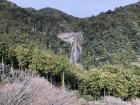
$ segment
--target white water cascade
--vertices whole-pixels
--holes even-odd
[[[58,38],[70,44],[71,44],[71,50],[70,63],[74,64],[78,66],[80,66],[79,62],[80,60],[80,56],[82,48],[83,39],[83,35],[82,32],[72,32],[68,33],[61,33],[57,35]]]

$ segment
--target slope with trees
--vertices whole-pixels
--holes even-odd
[[[102,13],[98,16],[81,19],[66,14],[60,11],[51,8],[47,8],[39,10],[37,10],[30,8],[22,8],[6,0],[1,0],[0,3],[0,57],[1,61],[7,65],[11,65],[13,68],[23,70],[35,70],[42,76],[49,80],[52,84],[59,85],[63,87],[67,87],[79,90],[80,95],[88,99],[98,99],[104,96],[108,95],[113,96],[120,97],[125,100],[131,99],[136,97],[140,97],[140,69],[139,65],[132,65],[131,62],[136,60],[136,55],[139,54],[140,40],[140,2],[124,7],[117,8],[115,11],[109,11],[105,13]],[[84,68],[77,68],[76,66],[69,63],[70,45],[61,40],[57,38],[57,34],[61,32],[79,31],[83,31],[84,42],[82,47],[81,62]]]

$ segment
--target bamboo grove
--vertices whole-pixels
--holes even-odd
[[[100,96],[109,96],[107,95],[113,96],[120,97],[125,100],[138,97],[140,96],[140,66],[135,64],[136,65],[132,65],[125,67],[122,65],[107,65],[100,67],[96,68],[92,68],[88,71],[83,69],[78,68],[74,65],[70,64],[68,58],[60,54],[55,54],[50,50],[42,49],[41,47],[30,44],[29,46],[25,46],[23,45],[19,46],[9,47],[7,43],[2,42],[0,43],[1,53],[1,58],[6,65],[10,65],[14,67],[15,69],[26,70],[34,70],[47,79],[54,85],[61,86],[62,88],[66,88],[66,87],[70,89],[78,90],[81,96],[89,100],[92,99],[98,99],[102,97]]]

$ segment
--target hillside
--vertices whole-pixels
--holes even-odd
[[[65,13],[55,9],[51,8],[45,8],[40,10],[36,10],[31,8],[22,8],[13,3],[9,2],[5,0],[0,0],[0,33],[1,37],[0,40],[6,42],[12,46],[15,45],[21,45],[28,46],[28,44],[33,43],[40,46],[44,48],[53,50],[53,52],[57,53],[66,54],[69,58],[71,48],[69,44],[57,38],[57,34],[61,32],[82,31],[84,32],[84,43],[82,48],[81,61],[84,68],[88,69],[92,67],[99,66],[106,64],[122,64],[127,65],[131,62],[136,60],[135,55],[139,55],[140,41],[140,2],[130,5],[123,7],[118,8],[113,11],[108,11],[97,16],[82,19],[68,15]]]
[[[2,69],[2,65],[0,63],[0,73],[1,71],[5,71],[0,74],[0,105],[89,105],[88,102],[81,98],[78,98],[78,95],[73,91],[64,90],[63,88],[56,87],[49,83],[46,79],[39,76],[38,75],[37,73],[30,71],[26,71],[12,70],[7,66],[4,66],[4,69]]]
[[[123,7],[117,8],[113,11],[108,11],[97,16],[86,18],[80,18],[74,17],[63,12],[52,8],[45,8],[40,10],[36,10],[32,8],[22,8],[13,3],[6,0],[0,0],[0,60],[2,66],[0,66],[0,91],[6,98],[0,96],[0,102],[6,102],[12,99],[5,94],[5,89],[12,89],[8,95],[11,96],[14,91],[17,96],[14,100],[17,105],[21,99],[16,100],[20,94],[13,90],[20,86],[27,89],[27,98],[24,94],[22,102],[27,102],[25,100],[30,103],[30,99],[36,98],[31,94],[34,90],[33,89],[39,86],[43,86],[41,94],[36,93],[37,98],[42,98],[40,103],[46,102],[46,98],[48,95],[47,91],[48,91],[47,85],[53,90],[49,94],[50,99],[55,103],[59,101],[60,103],[64,101],[65,94],[71,94],[65,97],[69,99],[77,105],[77,101],[81,105],[81,100],[78,98],[83,98],[89,101],[99,100],[106,96],[111,96],[106,98],[108,100],[115,101],[114,104],[122,105],[116,101],[120,98],[119,102],[127,104],[127,100],[132,100],[136,98],[140,98],[140,64],[137,64],[137,59],[140,55],[140,2]],[[62,89],[55,88],[57,87],[64,89],[73,90],[77,92],[78,96],[70,92],[65,93],[60,95]],[[52,98],[51,94],[56,94],[61,96],[60,99]],[[26,82],[27,85],[22,84],[28,77],[32,80]],[[33,76],[32,72],[36,72],[40,75],[39,77]],[[19,73],[23,74],[26,78],[19,79],[20,75]],[[5,65],[8,65],[9,69],[5,70]],[[17,78],[18,83],[12,80]],[[52,85],[57,86],[52,89]],[[44,79],[40,78],[40,76],[46,78]],[[30,85],[35,81],[37,83]],[[72,100],[69,98],[72,94]],[[77,65],[71,64],[73,63],[77,63]],[[51,83],[49,84],[46,80],[47,80]],[[29,86],[33,87],[31,90]],[[31,72],[32,76],[29,76]],[[104,105],[104,102],[100,103]],[[66,105],[70,103],[65,103]],[[25,75],[29,73],[29,75]],[[21,89],[21,91],[25,89]]]
[[[103,97],[99,100],[93,101],[94,100],[90,101],[85,100],[79,96],[77,92],[72,90],[67,90],[63,88],[56,87],[49,83],[45,78],[38,76],[39,75],[35,72],[31,71],[21,71],[12,69],[8,66],[1,67],[4,65],[0,64],[0,73],[1,71],[0,77],[0,105],[139,105],[140,103],[140,99],[134,99],[130,101],[124,101],[119,98],[111,96],[107,96]],[[4,71],[6,72],[2,72],[2,71]]]
[[[82,53],[83,58],[82,62],[84,62],[85,66],[95,65],[102,65],[105,63],[110,63],[114,64],[118,63],[122,64],[126,64],[129,62],[130,62],[135,59],[135,54],[138,53],[139,55],[140,43],[140,2],[137,3],[123,7],[117,8],[113,11],[110,10],[97,16],[88,18],[88,20],[87,21],[83,21],[79,26],[81,27],[85,34],[84,35],[85,42],[83,46],[83,55]]]
[[[29,9],[25,9],[21,8],[10,2],[8,2],[4,0],[5,1],[0,1],[0,21],[0,28],[1,36],[3,36],[5,40],[6,39],[12,44],[28,44],[35,41],[37,43],[44,46],[46,48],[48,48],[54,50],[55,52],[59,52],[60,48],[65,49],[67,50],[69,45],[68,45],[57,39],[56,35],[59,33],[60,29],[65,30],[69,30],[69,24],[68,21],[70,21],[70,18],[68,19],[65,17],[70,17],[65,14],[63,12],[57,11],[54,9],[47,8],[39,11]],[[52,15],[44,15],[48,13],[46,12],[52,12]],[[68,29],[65,29],[65,26],[64,28],[63,24],[68,27]],[[60,17],[59,15],[58,17],[59,13],[63,14]],[[13,5],[15,6],[10,6]]]

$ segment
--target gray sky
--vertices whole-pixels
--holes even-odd
[[[9,0],[11,1],[22,7],[32,7],[36,9],[42,9],[40,8],[50,7],[55,8],[71,15],[78,17],[87,17],[99,14],[100,12],[104,12],[111,9],[112,10],[114,10],[114,8],[127,5],[133,3],[140,1],[138,0]]]

